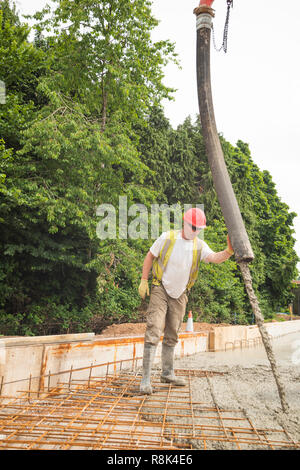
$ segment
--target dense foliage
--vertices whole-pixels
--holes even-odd
[[[68,0],[56,1],[53,11],[48,7],[35,15],[36,28],[34,41],[29,39],[30,28],[20,22],[15,8],[8,0],[0,1],[0,79],[6,83],[6,103],[0,106],[0,334],[46,334],[100,330],[109,323],[144,320],[145,303],[141,302],[137,292],[144,256],[154,240],[122,237],[100,240],[96,231],[98,222],[97,207],[105,203],[115,207],[118,218],[119,196],[126,196],[128,204],[144,204],[149,210],[149,226],[151,204],[204,204],[209,225],[204,238],[215,251],[223,249],[226,242],[226,230],[207,163],[200,124],[187,119],[174,131],[160,108],[161,99],[171,96],[172,91],[163,84],[163,69],[168,60],[177,61],[173,45],[168,41],[152,42],[150,33],[157,23],[151,13],[151,2],[147,0],[123,1]],[[264,314],[268,315],[292,301],[291,280],[296,277],[297,256],[294,250],[293,225],[294,214],[278,197],[270,173],[260,171],[253,161],[247,144],[239,141],[234,147],[221,137],[226,162],[256,257],[251,269]],[[220,265],[202,265],[199,278],[190,295],[189,308],[193,310],[195,320],[215,322],[251,322],[252,317],[239,271],[233,259]],[[135,219],[129,215],[128,222]]]

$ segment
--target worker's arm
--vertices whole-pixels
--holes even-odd
[[[152,267],[153,259],[155,258],[151,251],[149,250],[144,260],[142,272],[142,279],[144,279],[148,280],[149,274]]]
[[[230,255],[226,249],[225,250],[220,252],[212,253],[205,258],[204,261],[206,263],[212,263],[219,264],[225,261],[230,258],[231,255]]]
[[[139,294],[142,299],[144,299],[147,293],[148,296],[149,295],[149,291],[148,280],[149,274],[152,267],[153,259],[155,258],[153,254],[149,250],[144,260],[142,272],[142,278],[139,287]]]
[[[225,261],[231,257],[234,252],[228,235],[227,236],[227,247],[225,250],[218,252],[209,254],[204,260],[205,263],[212,263],[219,264]]]

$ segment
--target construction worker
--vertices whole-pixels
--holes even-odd
[[[184,213],[182,230],[165,232],[154,242],[147,254],[143,264],[142,277],[139,287],[139,293],[142,299],[149,294],[148,277],[152,266],[153,279],[150,298],[147,313],[147,324],[145,336],[143,359],[143,375],[140,386],[140,393],[145,394],[152,394],[151,379],[151,370],[160,336],[164,334],[162,346],[162,367],[161,382],[181,386],[187,385],[182,379],[176,377],[174,373],[174,350],[178,340],[178,334],[185,312],[188,299],[187,295],[197,278],[200,261],[216,263],[221,263],[227,260],[234,253],[228,235],[226,250],[219,252],[213,252],[206,243],[198,238],[201,229],[206,228],[206,218],[204,212],[198,208],[192,208]]]

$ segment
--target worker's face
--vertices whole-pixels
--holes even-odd
[[[185,238],[189,240],[192,240],[198,236],[201,230],[201,228],[198,228],[184,221],[183,229],[184,235],[183,233],[184,237]]]

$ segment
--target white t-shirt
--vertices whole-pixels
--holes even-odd
[[[182,238],[181,231],[178,235],[166,267],[163,273],[162,279],[162,283],[169,296],[176,299],[184,292],[188,283],[192,265],[193,253],[193,240],[187,240]],[[158,257],[166,239],[167,232],[165,232],[154,242],[149,251],[156,257]],[[204,241],[197,238],[199,248],[202,244],[201,258],[199,259],[203,262],[209,254],[214,253]]]

